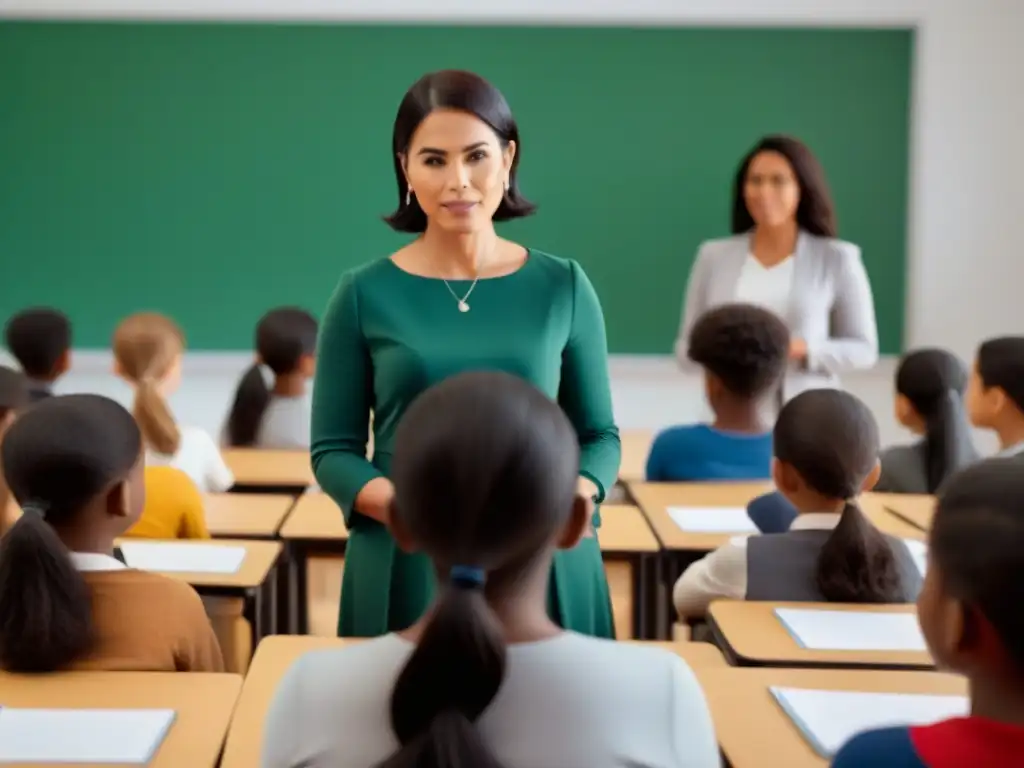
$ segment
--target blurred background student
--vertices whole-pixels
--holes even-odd
[[[5,330],[6,344],[11,354],[17,361],[29,381],[30,399],[34,402],[52,395],[52,388],[56,381],[70,369],[72,336],[70,320],[62,313],[52,308],[39,307],[25,310],[13,316],[8,322]]]
[[[317,321],[310,313],[298,308],[286,307],[272,310],[261,319],[256,328],[256,360],[239,381],[225,427],[225,442],[228,446],[285,449],[308,449],[310,444],[311,401],[309,383],[315,372],[315,354],[317,339]]]

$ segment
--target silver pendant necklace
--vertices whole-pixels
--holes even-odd
[[[479,279],[479,275],[476,276],[465,295],[460,298],[458,294],[454,291],[448,281],[444,278],[443,280],[451,295],[456,299],[458,308],[460,312],[465,313],[470,311],[470,306],[468,302],[469,297],[473,291]]]

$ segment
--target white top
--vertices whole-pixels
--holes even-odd
[[[673,601],[680,616],[691,618],[703,616],[711,602],[718,599],[744,600],[747,590],[747,570],[746,537],[733,537],[730,541],[689,566],[675,584],[673,591]],[[833,513],[800,514],[791,524],[789,530],[831,530],[837,526],[842,515]]]
[[[760,306],[773,312],[781,318],[786,318],[789,312],[795,264],[795,260],[791,255],[773,266],[766,268],[753,254],[748,254],[742,268],[737,282],[735,300],[741,302]]]
[[[619,768],[632,765],[653,768],[718,768],[720,761],[713,726],[704,696],[691,670],[678,656],[663,650],[598,639],[567,632],[552,639],[509,646],[505,680],[493,702],[477,722],[481,735],[505,768]],[[394,683],[415,645],[393,634],[338,649],[312,652],[301,658],[286,675],[272,702],[264,732],[261,768],[362,768],[377,765],[400,747],[391,729],[389,707]]]
[[[1023,441],[1007,447],[995,454],[995,457],[1000,458],[1007,458],[1016,456],[1020,454],[1024,453],[1024,441]]]
[[[108,555],[97,553],[89,553],[69,552],[69,557],[74,568],[80,572],[102,572],[123,570],[127,568],[125,564],[115,558]]]
[[[283,450],[308,450],[311,442],[311,397],[307,394],[293,397],[273,396],[264,413],[256,441],[256,447]]]
[[[180,428],[180,445],[175,455],[157,453],[151,449],[147,450],[146,463],[152,465],[168,465],[178,469],[189,475],[201,492],[216,493],[227,491],[234,483],[234,476],[226,464],[215,441],[207,432],[197,427],[184,426]]]

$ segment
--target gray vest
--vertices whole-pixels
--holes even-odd
[[[752,536],[747,539],[747,570],[748,578],[746,600],[776,601],[826,602],[817,587],[815,578],[818,555],[832,532],[827,530],[798,530],[785,533]],[[910,553],[903,541],[895,537],[887,536],[896,556],[904,591],[904,602],[914,602],[921,588],[922,578]]]

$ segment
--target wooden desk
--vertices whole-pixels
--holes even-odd
[[[774,614],[774,609],[788,607],[810,609],[910,614],[917,615],[914,605],[857,605],[817,603],[714,601],[707,612],[707,622],[716,640],[732,665],[744,666],[799,667],[901,669],[931,670],[936,665],[928,652],[887,651],[828,651],[803,649]]]
[[[235,476],[236,482],[234,490],[239,491],[276,492],[300,492],[315,484],[309,453],[305,451],[288,451],[241,448],[226,449],[223,454],[227,464]]]
[[[859,500],[859,506],[865,514],[878,529],[884,533],[899,538],[921,541],[926,541],[927,535],[924,530],[893,513],[885,504],[884,500],[877,494],[863,494]]]
[[[221,768],[250,768],[259,764],[264,723],[270,703],[282,677],[297,659],[305,653],[316,650],[341,648],[348,644],[364,641],[359,639],[326,638],[305,636],[279,636],[265,638],[258,647],[244,684],[227,737]],[[727,669],[721,654],[712,645],[701,643],[640,643],[666,649],[678,654],[694,669]]]
[[[705,507],[745,507],[753,499],[772,490],[772,485],[767,482],[760,483],[683,483],[673,484],[651,483],[628,483],[628,489],[642,510],[666,550],[673,552],[684,552],[702,554],[717,548],[737,534],[733,533],[691,533],[682,531],[667,513],[669,507],[682,506]]]
[[[625,430],[620,433],[621,449],[621,459],[619,473],[619,481],[642,481],[646,474],[646,462],[655,434],[653,430]]]
[[[295,497],[287,495],[263,494],[222,493],[218,494],[207,494],[204,499],[204,506],[207,526],[212,536],[225,538],[274,539],[295,502]]]
[[[694,671],[700,682],[711,710],[719,743],[730,765],[735,768],[826,768],[828,761],[819,757],[807,743],[798,729],[778,705],[769,690],[769,686],[786,686],[795,688],[950,695],[967,695],[966,680],[957,676],[933,672],[855,670],[765,669],[705,669],[695,666]]]
[[[649,639],[656,636],[656,611],[657,556],[661,546],[638,507],[627,505],[604,505],[600,508],[601,526],[597,534],[604,561],[612,602],[617,638],[622,639],[640,638]]]
[[[882,506],[894,515],[922,531],[930,531],[935,511],[936,498],[931,495],[899,494],[882,494],[867,494],[878,500]]]
[[[254,647],[260,638],[277,631],[278,591],[274,571],[282,552],[282,544],[276,541],[252,541],[219,539],[207,541],[202,540],[146,542],[163,544],[169,546],[241,546],[247,551],[238,572],[230,574],[171,572],[163,575],[188,582],[203,596],[241,598],[245,602],[244,616],[252,624],[254,635],[253,639]],[[117,544],[136,542],[141,540],[123,540]]]
[[[0,700],[7,707],[92,709],[96,708],[129,709],[157,708],[175,710],[177,716],[148,768],[212,768],[216,766],[238,696],[242,687],[242,679],[239,675],[195,673],[78,672],[25,676],[0,673]]]

